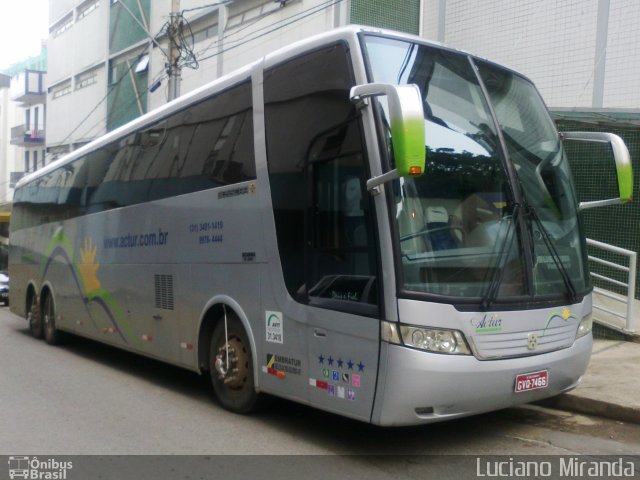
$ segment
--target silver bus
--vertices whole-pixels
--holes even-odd
[[[219,404],[233,412],[248,413],[259,407],[266,393],[374,424],[390,426],[429,423],[540,400],[575,388],[587,367],[592,347],[591,290],[584,237],[573,180],[563,148],[563,141],[598,141],[612,144],[620,195],[601,204],[629,201],[632,183],[629,153],[619,138],[608,134],[558,133],[534,85],[522,75],[483,59],[412,36],[353,26],[296,43],[134,120],[21,180],[15,189],[10,240],[11,310],[27,319],[32,334],[54,345],[69,332],[210,376]]]

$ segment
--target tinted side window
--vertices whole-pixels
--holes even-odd
[[[362,148],[360,125],[356,110],[348,98],[353,81],[346,46],[339,44],[297,58],[266,71],[264,75],[265,119],[269,174],[278,246],[286,286],[291,296],[299,301],[342,310],[357,310],[357,305],[369,306],[377,304],[377,290],[369,199],[364,190],[366,171]]]
[[[16,191],[14,202],[15,213],[11,223],[14,230],[102,211],[255,179],[256,175],[254,152],[251,84],[247,81],[185,109],[103,147],[38,179]]]

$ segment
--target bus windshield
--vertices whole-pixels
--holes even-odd
[[[543,300],[559,303],[587,292],[590,286],[585,264],[585,250],[577,214],[577,202],[569,168],[555,127],[535,87],[517,74],[459,52],[366,34],[363,40],[371,81],[395,84],[416,84],[421,90],[425,115],[426,158],[425,173],[421,177],[401,178],[392,183],[391,207],[395,222],[395,242],[401,265],[398,272],[403,290],[486,304]],[[381,123],[385,131],[389,163],[393,164],[385,101],[383,97],[380,101]]]

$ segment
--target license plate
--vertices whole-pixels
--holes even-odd
[[[515,391],[516,393],[533,390],[545,388],[548,386],[548,371],[546,370],[530,373],[517,375],[515,382]]]

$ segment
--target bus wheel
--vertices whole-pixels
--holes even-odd
[[[30,331],[33,337],[39,339],[43,337],[43,327],[41,319],[40,314],[37,295],[33,293],[27,312],[27,319]]]
[[[225,324],[224,319],[218,322],[213,333],[210,348],[210,373],[214,391],[220,403],[225,409],[237,413],[249,413],[256,410],[258,404],[259,396],[255,390],[254,381],[254,372],[250,345],[245,331],[241,323],[236,317],[229,315],[227,321],[227,328],[228,342],[225,342]]]
[[[60,343],[61,337],[61,333],[56,329],[55,322],[55,307],[52,294],[50,292],[45,298],[42,315],[42,321],[45,341],[51,345],[56,345]]]

